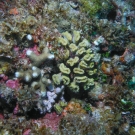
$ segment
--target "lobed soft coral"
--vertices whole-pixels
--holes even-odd
[[[74,29],[72,36],[69,32],[63,32],[61,37],[58,38],[58,45],[56,48],[52,48],[56,57],[57,60],[57,56],[60,57],[59,61],[59,69],[61,73],[62,74],[55,74],[52,76],[54,83],[56,83],[58,86],[61,82],[65,85],[73,92],[75,93],[79,93],[80,89],[86,90],[90,90],[94,85],[94,80],[93,76],[95,76],[97,71],[96,67],[97,69],[96,62],[97,64],[100,60],[100,55],[91,50],[91,43],[86,39],[81,39],[81,36],[79,31],[75,31]],[[58,54],[56,53],[58,50]]]

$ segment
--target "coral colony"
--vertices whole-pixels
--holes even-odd
[[[1,0],[0,3],[0,135],[135,135],[135,2],[132,0]]]

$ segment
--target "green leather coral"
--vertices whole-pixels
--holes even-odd
[[[78,76],[74,78],[74,81],[78,83],[80,83],[87,82],[87,78],[88,80],[87,76],[83,76],[81,77]]]
[[[52,77],[53,81],[56,85],[60,85],[61,81],[61,74],[54,74]]]
[[[80,42],[78,46],[81,47],[90,47],[91,45],[87,39],[85,39],[81,42]]]
[[[84,70],[79,68],[74,68],[73,71],[75,74],[84,74]]]
[[[80,31],[75,31],[74,29],[73,34],[73,42],[75,43],[79,41],[80,37]]]
[[[79,87],[75,82],[72,82],[71,84],[70,82],[69,89],[74,92],[79,92]]]
[[[86,62],[82,60],[79,64],[79,67],[83,69],[84,69],[88,68],[88,64]]]
[[[78,51],[77,49],[76,55],[80,56],[81,55],[86,52],[85,48],[84,47],[80,48]]]
[[[83,57],[84,61],[90,61],[91,59],[91,54],[87,54]]]
[[[87,39],[81,39],[80,32],[81,31],[75,31],[74,29],[73,34],[71,34],[68,32],[67,31],[62,33],[62,37],[59,37],[60,40],[64,40],[64,41],[68,40],[65,46],[63,45],[64,43],[59,44],[59,42],[57,43],[61,46],[59,46],[59,50],[63,50],[63,52],[69,52],[65,60],[64,55],[63,58],[59,64],[59,69],[61,72],[61,78],[57,75],[53,75],[53,77],[54,83],[58,85],[61,82],[65,85],[73,92],[79,92],[80,88],[83,88],[84,90],[88,90],[95,84],[93,76],[95,76],[97,71],[97,70],[95,67],[96,65],[94,61],[95,57],[97,53],[93,53],[93,52],[90,47],[91,47],[91,45]],[[66,53],[63,54],[66,55]],[[59,80],[57,79],[60,78]]]
[[[88,78],[86,83],[84,85],[84,90],[86,90],[90,89],[91,86],[94,86],[94,80],[95,79],[91,78],[92,79]]]
[[[72,41],[72,36],[69,32],[65,31],[67,32],[63,32],[62,34],[68,41]]]
[[[68,40],[65,38],[59,37],[58,39],[58,43],[59,43],[64,46],[66,46],[68,44]]]
[[[71,66],[73,66],[79,61],[79,57],[74,57],[76,58],[69,58],[71,59],[67,60],[67,64]]]
[[[79,48],[74,44],[72,42],[69,46],[71,51],[74,52]]]
[[[54,105],[54,109],[59,116],[62,112],[65,106],[67,106],[67,103],[63,101],[59,101],[61,102],[57,103]]]
[[[70,74],[70,69],[66,67],[62,62],[59,67],[60,71],[65,74]]]
[[[70,82],[70,78],[64,75],[63,74],[62,79],[64,85],[68,85]]]

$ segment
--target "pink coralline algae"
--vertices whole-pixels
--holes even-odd
[[[18,52],[20,51],[19,48],[20,47],[14,47],[14,49],[15,53],[19,55],[18,57],[22,59],[23,59],[27,58],[26,54],[27,50],[31,50],[32,51],[37,55],[39,55],[40,54],[38,50],[38,46],[37,45],[33,45],[35,46],[31,48],[25,48],[22,53]]]
[[[27,50],[25,51],[30,50],[37,55],[41,54],[39,53],[37,45],[33,45],[35,46],[32,48],[25,49]]]
[[[49,128],[54,131],[58,130],[59,123],[62,117],[62,116],[57,115],[54,111],[53,113],[48,113],[41,119],[36,120],[32,121],[36,124],[37,122],[39,126],[40,124],[40,127],[45,126],[48,128]]]
[[[24,131],[23,135],[30,135],[31,129],[28,129]]]
[[[7,79],[8,81],[8,76],[7,76],[4,74],[0,74],[0,83],[2,83],[6,81]]]
[[[18,80],[9,80],[7,81],[6,82],[6,86],[12,89],[16,89],[17,90],[18,89],[20,85]]]
[[[0,120],[3,119],[4,119],[3,113],[2,115],[0,112]]]
[[[25,48],[21,53],[18,47],[14,47],[15,54],[19,57],[17,58],[19,58],[17,63],[16,64],[16,65],[20,64],[25,66],[30,64],[30,61],[26,54],[27,51],[30,50],[33,52],[34,52],[34,54],[38,55],[36,56],[40,55],[40,52],[38,50],[38,46],[37,45],[33,45],[35,46],[31,48]]]
[[[16,115],[18,113],[19,109],[19,106],[18,103],[14,109],[13,113]]]

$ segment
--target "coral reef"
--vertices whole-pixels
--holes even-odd
[[[0,134],[5,135],[92,135],[135,135],[135,130],[135,69],[135,11],[134,7],[135,5],[133,0],[49,0],[2,0],[0,3]]]

